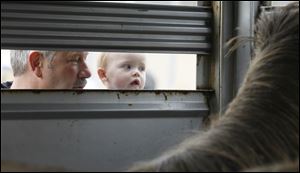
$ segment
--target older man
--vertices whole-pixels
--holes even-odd
[[[14,80],[12,83],[8,82],[1,84],[1,88],[22,89],[82,89],[86,84],[86,78],[90,78],[91,74],[85,62],[87,53],[83,52],[74,52],[52,51],[35,51],[20,50],[16,51],[11,51],[11,63],[13,71],[14,76]]]

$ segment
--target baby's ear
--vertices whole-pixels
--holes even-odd
[[[107,81],[107,78],[105,69],[101,68],[98,68],[97,72],[99,77],[103,83],[104,84],[106,85]]]

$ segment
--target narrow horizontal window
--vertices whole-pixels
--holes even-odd
[[[86,83],[83,89],[105,89],[124,90],[128,89],[143,90],[196,90],[196,54],[165,54],[143,53],[94,52],[87,52],[85,63],[90,73],[90,76],[86,76]],[[17,54],[20,56],[28,56],[26,57],[13,57],[16,58],[25,58],[26,62],[24,64],[20,64],[23,60],[17,61],[15,60],[11,61],[11,50],[1,50],[1,83],[14,80],[12,65],[17,74],[22,68],[32,70],[33,67],[29,68],[28,67],[29,50],[26,54]],[[54,64],[51,70],[46,72],[55,74],[60,71],[62,74],[57,76],[58,79],[74,75],[81,72],[79,68],[78,60],[75,54],[69,53],[71,54],[59,54],[54,57],[64,59],[67,61],[60,61],[58,65]],[[61,71],[54,66],[59,66],[64,64],[66,68],[71,68],[78,71],[69,71],[69,76],[66,70]],[[103,70],[104,76],[102,76],[98,73],[100,69]],[[100,59],[105,59],[105,69]],[[142,85],[139,87],[133,87],[136,85]],[[69,88],[58,88],[61,89],[71,89]],[[32,77],[36,77],[35,76],[32,72]],[[109,80],[107,84],[106,77]],[[61,82],[67,82],[67,79]],[[12,52],[20,52],[19,50]],[[48,66],[41,68],[49,68]],[[39,88],[31,88],[35,90]],[[18,56],[13,54],[12,54],[12,56]]]

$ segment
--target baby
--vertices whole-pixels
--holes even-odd
[[[137,90],[144,89],[146,78],[145,58],[143,54],[133,53],[103,53],[99,59],[98,68],[97,72],[99,77],[103,83],[108,89],[125,90]]]

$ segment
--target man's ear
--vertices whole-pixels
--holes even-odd
[[[106,84],[107,86],[108,79],[107,78],[105,69],[101,68],[98,68],[97,72],[99,77],[105,86]]]
[[[43,58],[42,56],[44,56],[39,52],[31,52],[29,56],[29,61],[30,69],[37,77],[41,78],[42,76],[42,67],[43,63],[42,65]]]

